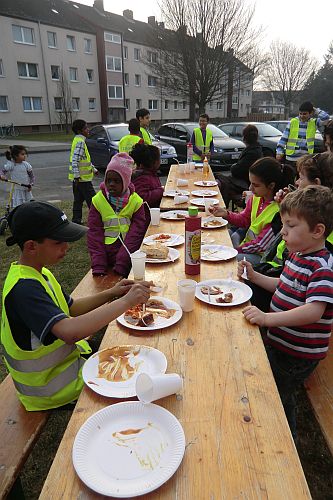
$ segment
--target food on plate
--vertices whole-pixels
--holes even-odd
[[[217,303],[231,303],[233,299],[233,294],[230,292],[224,294],[224,297],[218,297],[216,300]]]
[[[203,227],[212,227],[219,226],[221,225],[221,221],[217,219],[211,219],[209,220],[205,222],[204,221]]]
[[[137,326],[145,327],[149,326],[154,323],[154,317],[152,313],[146,313],[144,314],[143,314],[138,323]]]
[[[161,301],[157,299],[151,298],[146,303],[145,313],[143,313],[143,308],[142,304],[137,305],[127,310],[124,314],[124,318],[126,322],[133,325],[143,327],[148,327],[153,324],[155,319],[155,315],[168,319],[172,317],[176,311],[175,309],[170,309]]]
[[[153,259],[164,260],[168,258],[169,253],[169,249],[165,246],[160,243],[161,242],[157,242],[153,245],[149,245],[143,244],[142,249],[142,251],[146,253],[148,259]]]
[[[205,295],[209,295],[207,294],[214,295],[218,295],[222,293],[223,293],[220,287],[216,286],[205,286],[201,287],[201,293]]]
[[[177,212],[176,217],[179,219],[185,219],[185,215],[178,213]]]
[[[164,234],[162,233],[158,235],[153,238],[156,241],[166,241],[170,239],[171,239],[171,235],[167,234]]]
[[[124,381],[130,379],[136,372],[141,362],[135,362],[135,357],[140,353],[140,346],[117,346],[112,348],[101,351],[98,355],[99,360],[98,367],[98,378],[103,378],[109,381],[118,382]]]

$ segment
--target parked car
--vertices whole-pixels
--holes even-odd
[[[318,130],[317,129],[315,137],[315,141],[314,152],[316,153],[324,151],[325,149],[322,133]],[[289,120],[281,120],[277,121],[269,121],[265,122],[273,126],[279,130],[283,133],[286,127],[289,122]]]
[[[251,124],[256,126],[258,130],[259,136],[258,141],[262,147],[264,156],[270,156],[275,157],[277,144],[282,134],[279,130],[272,126],[266,123],[262,122],[235,122],[231,123],[224,123],[217,126],[224,132],[235,139],[242,138],[243,134],[243,130],[247,125]]]
[[[120,123],[118,124],[111,124],[97,125],[91,128],[89,136],[86,141],[93,165],[98,169],[105,170],[107,165],[114,154],[118,153],[119,142],[122,137],[128,134],[128,125],[125,123]],[[170,165],[174,163],[173,159],[177,157],[176,151],[174,147],[159,140],[156,140],[154,136],[150,134],[154,145],[160,148],[161,156],[161,170],[166,171],[169,169]]]
[[[213,124],[208,124],[208,128],[213,132],[214,150],[211,156],[210,163],[213,170],[228,170],[231,164],[235,163],[239,157],[245,146],[243,142],[229,138],[228,136]],[[198,127],[198,124],[193,122],[180,123],[165,123],[159,128],[156,137],[171,144],[176,150],[179,161],[186,161],[187,157],[187,144],[190,140],[192,136],[194,128]]]

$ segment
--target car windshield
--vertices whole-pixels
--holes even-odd
[[[120,125],[122,126],[109,127],[106,129],[109,137],[110,141],[118,141],[124,136],[129,134],[128,127],[127,125]]]
[[[229,137],[226,133],[221,130],[216,126],[212,124],[208,124],[208,128],[212,131],[213,137],[214,138],[225,138]],[[194,128],[198,127],[198,125],[196,124],[186,124],[186,126],[191,135],[192,135]]]
[[[258,123],[254,123],[258,130],[259,136],[272,137],[277,137],[281,136],[281,131],[280,131],[274,127],[268,124]]]

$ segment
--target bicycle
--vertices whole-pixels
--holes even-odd
[[[10,136],[15,137],[19,136],[19,130],[16,128],[15,127],[13,123],[10,123],[12,124],[6,126],[6,133],[5,131],[6,136]]]
[[[0,181],[9,183],[12,185],[9,194],[8,202],[7,202],[5,215],[0,218],[0,235],[3,235],[8,227],[8,218],[11,208],[13,193],[15,185],[23,186],[24,187],[31,188],[31,185],[24,184],[14,181],[2,178]]]

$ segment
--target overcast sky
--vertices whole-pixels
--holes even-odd
[[[333,38],[332,22],[333,18],[333,0],[245,0],[250,5],[256,5],[255,24],[262,25],[266,28],[264,34],[263,48],[267,48],[272,40],[278,38],[282,40],[291,42],[299,47],[304,47],[310,50],[313,55],[323,62],[323,56],[327,51],[329,45]],[[113,0],[104,0],[104,9],[121,15],[123,10],[129,9],[133,11],[135,19],[147,22],[148,16],[155,15],[156,19],[161,20],[158,4],[156,0],[124,0],[120,3]],[[78,0],[78,2],[92,5],[94,0]]]

